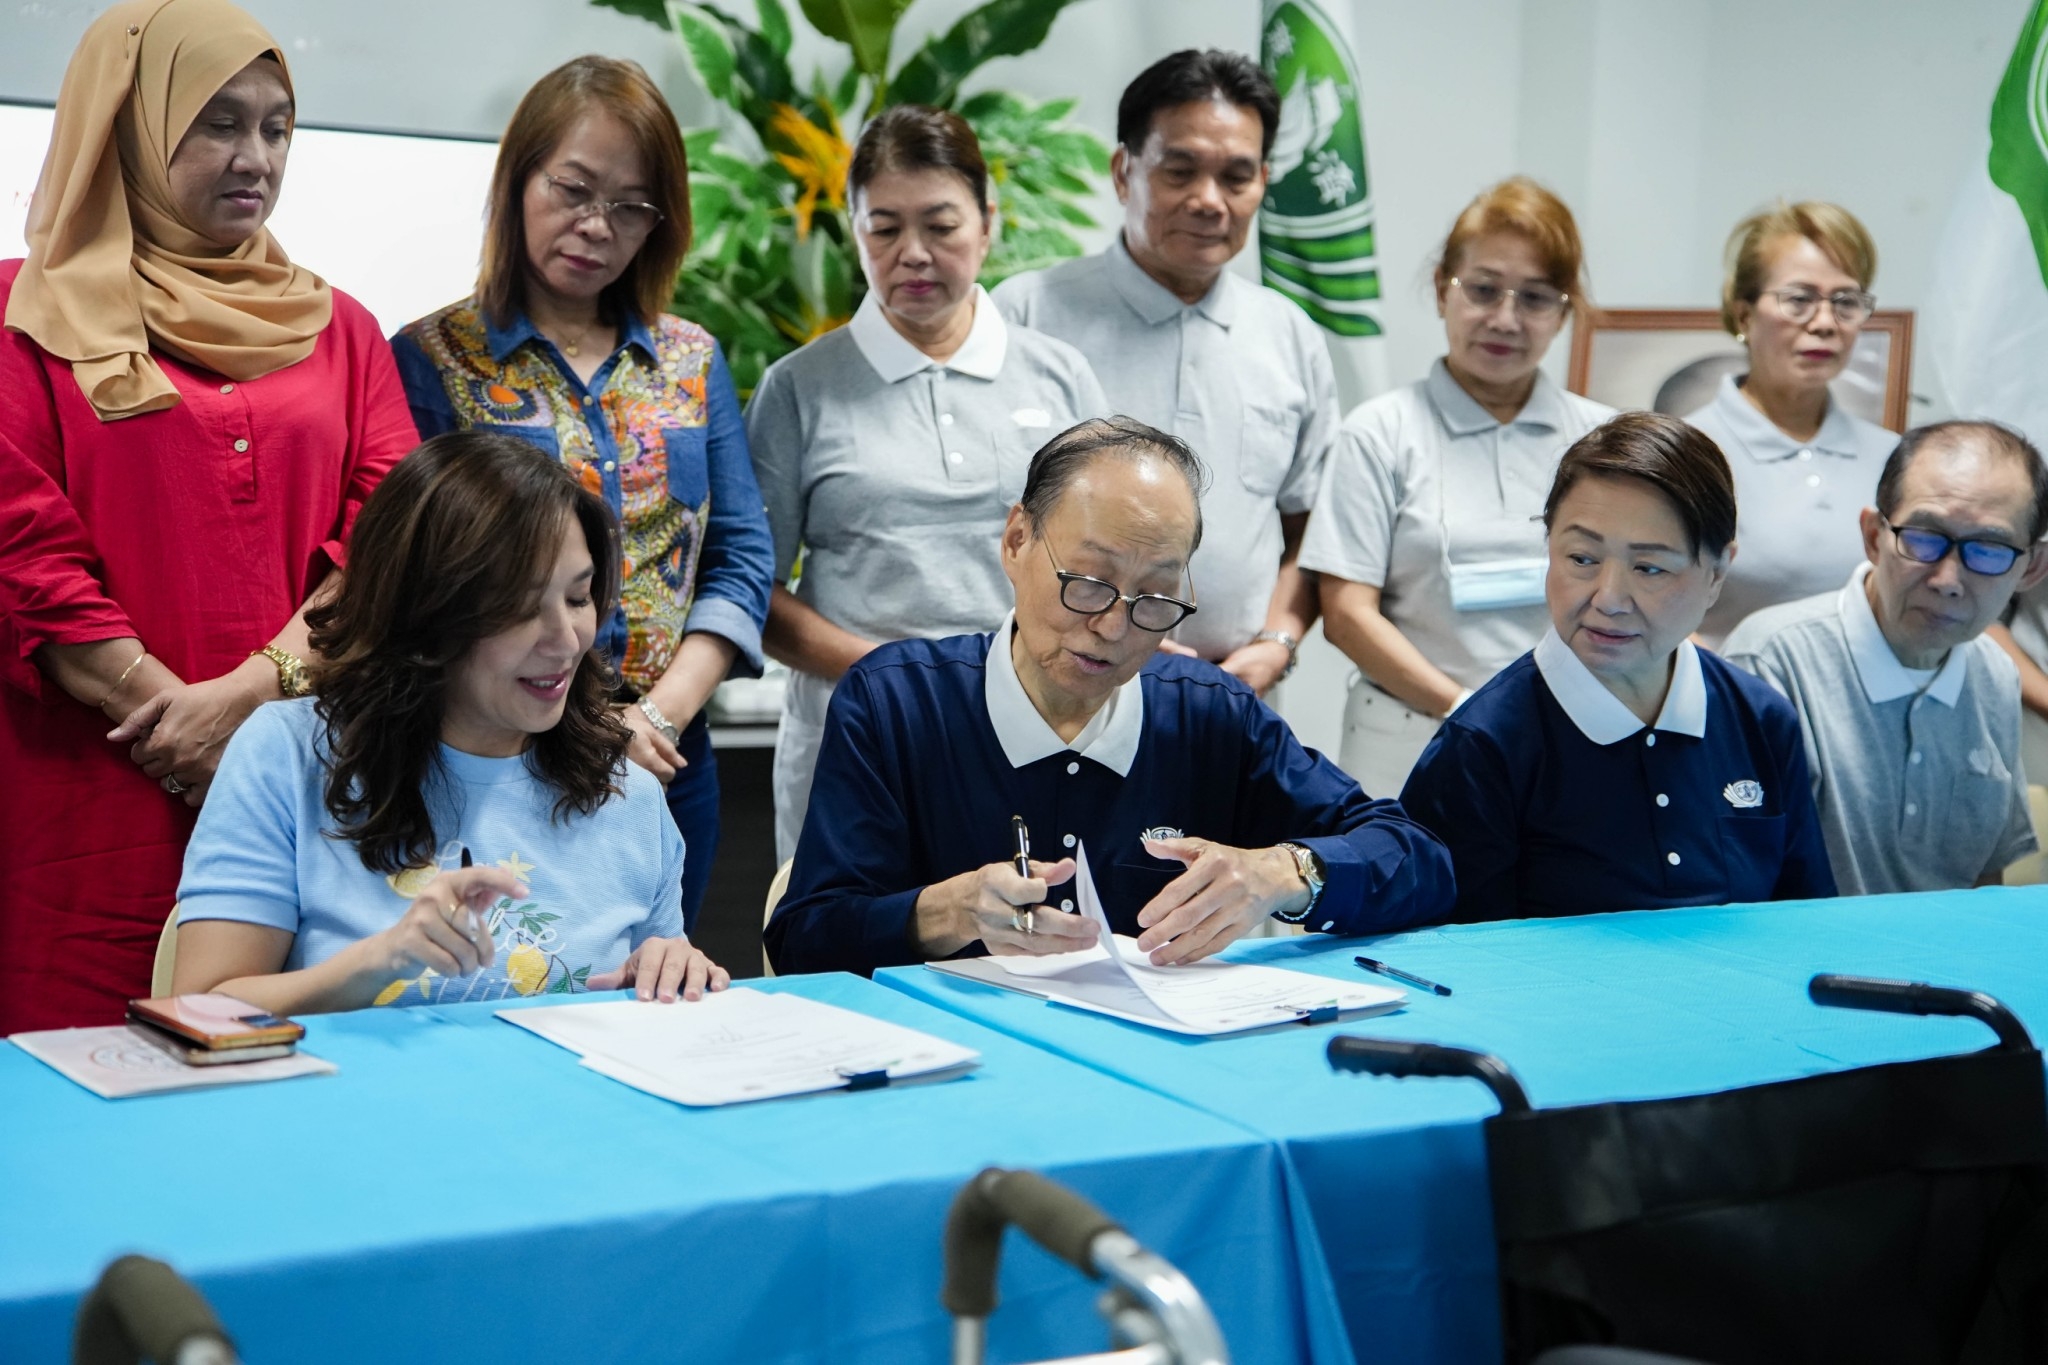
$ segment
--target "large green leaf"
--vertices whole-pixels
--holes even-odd
[[[984,63],[995,57],[1019,55],[1038,47],[1045,39],[1056,16],[1071,0],[992,0],[959,19],[944,35],[931,38],[902,66],[888,84],[891,103],[915,103],[944,108],[956,101],[962,81]]]
[[[671,27],[664,0],[591,0],[595,6],[614,10],[632,17],[640,18],[664,28]]]
[[[668,0],[667,13],[670,25],[675,31],[699,81],[713,98],[742,107],[736,98],[735,75],[737,54],[724,24],[706,8],[683,0]]]
[[[852,50],[856,66],[879,83],[885,78],[894,28],[912,0],[799,0],[804,14],[822,34],[845,44]]]
[[[760,36],[778,55],[786,59],[793,43],[793,30],[787,11],[780,0],[756,0]]]

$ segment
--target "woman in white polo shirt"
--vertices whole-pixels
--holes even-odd
[[[1699,638],[1716,650],[1739,622],[1759,609],[1835,590],[1865,555],[1857,513],[1871,502],[1885,461],[1898,441],[1897,434],[1852,415],[1830,397],[1829,385],[1841,374],[1876,303],[1869,291],[1876,268],[1876,248],[1861,222],[1833,203],[1778,204],[1739,223],[1728,240],[1722,323],[1748,350],[1748,373],[1723,379],[1713,400],[1686,418],[1719,445],[1731,466],[1741,515],[1735,556],[1721,597],[1704,619]]]
[[[880,642],[988,631],[1005,617],[1012,599],[998,556],[1006,512],[1021,494],[1031,455],[1057,432],[1107,409],[1100,386],[1081,353],[1062,342],[1003,320],[975,279],[989,251],[994,211],[987,170],[973,133],[957,114],[899,105],[869,123],[853,151],[847,195],[868,292],[851,322],[777,362],[764,376],[747,412],[748,436],[774,539],[776,583],[763,645],[792,671],[781,722],[774,777],[778,859],[794,856],[830,696],[844,670]],[[801,575],[793,592],[786,585],[802,553]]]
[[[1536,182],[1517,176],[1488,188],[1461,211],[1444,244],[1435,275],[1438,310],[1445,323],[1448,350],[1425,379],[1368,402],[1349,415],[1332,453],[1301,552],[1301,565],[1320,574],[1325,633],[1361,670],[1349,690],[1339,762],[1370,794],[1396,794],[1445,715],[1501,668],[1533,647],[1545,629],[1542,507],[1563,450],[1612,414],[1610,409],[1560,388],[1537,368],[1573,310],[1586,308],[1582,245],[1568,207]]]

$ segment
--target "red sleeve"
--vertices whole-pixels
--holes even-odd
[[[392,467],[418,444],[418,435],[393,355],[373,316],[352,298],[337,289],[334,293],[334,326],[349,355],[348,436],[343,493],[336,524],[319,549],[334,567],[346,566],[346,540],[365,500]]]
[[[65,492],[65,455],[45,355],[33,341],[18,332],[0,330],[0,682],[40,699],[47,684],[31,657],[44,643],[77,644],[137,634],[126,613],[104,592],[98,549]],[[0,313],[17,267],[11,263],[0,272]]]

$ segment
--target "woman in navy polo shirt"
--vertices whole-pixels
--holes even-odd
[[[1543,512],[1549,559],[1545,594],[1552,626],[1538,645],[1480,689],[1442,725],[1401,794],[1403,808],[1451,848],[1459,893],[1453,920],[1468,921],[1834,896],[1836,890],[1815,813],[1798,715],[1778,692],[1689,641],[1722,588],[1735,548],[1736,508],[1729,466],[1713,442],[1675,417],[1632,412],[1612,419],[1573,444],[1560,463]]]

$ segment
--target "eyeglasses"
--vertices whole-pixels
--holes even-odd
[[[1067,610],[1086,617],[1100,616],[1121,603],[1126,605],[1132,626],[1154,633],[1163,633],[1172,629],[1197,610],[1196,604],[1161,594],[1123,595],[1117,586],[1105,580],[1061,570],[1048,542],[1042,541],[1060,584],[1060,601]]]
[[[563,209],[572,214],[579,223],[593,216],[603,216],[612,229],[622,236],[639,237],[650,233],[665,216],[655,205],[638,201],[604,201],[592,187],[579,181],[542,172],[554,200]]]
[[[1953,547],[1958,549],[1963,567],[1980,575],[1992,577],[2006,574],[2026,551],[2002,542],[1978,539],[1958,539],[1927,528],[1888,524],[1902,555],[1918,563],[1935,564],[1944,559]]]
[[[1504,297],[1513,298],[1516,313],[1525,319],[1548,320],[1560,315],[1571,298],[1568,294],[1540,285],[1517,289],[1486,281],[1468,282],[1454,276],[1450,283],[1460,290],[1466,300],[1482,312],[1492,312]]]
[[[1859,290],[1840,290],[1824,295],[1812,289],[1801,286],[1762,291],[1776,298],[1779,313],[1789,322],[1802,325],[1812,319],[1823,301],[1830,305],[1836,324],[1852,328],[1867,319],[1874,310],[1876,301],[1875,294]]]

